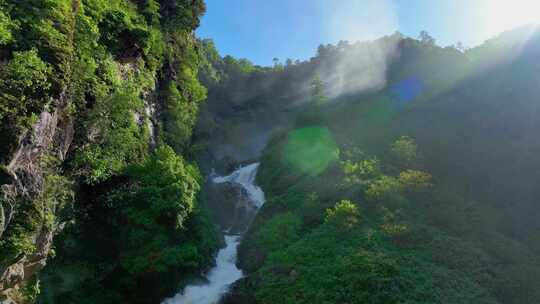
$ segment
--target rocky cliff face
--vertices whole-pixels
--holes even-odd
[[[17,215],[26,204],[39,204],[43,202],[38,198],[43,195],[46,181],[46,174],[50,173],[44,164],[45,158],[49,156],[53,156],[60,160],[64,160],[73,138],[73,122],[67,111],[68,100],[59,100],[59,105],[54,112],[43,111],[38,120],[22,138],[7,167],[7,171],[11,177],[11,181],[1,186],[0,215],[0,238],[9,226],[17,219]],[[15,302],[19,296],[19,290],[40,270],[44,267],[52,245],[53,237],[62,223],[46,223],[47,217],[42,216],[35,230],[28,236],[33,244],[33,250],[19,255],[0,266],[0,296],[3,303]],[[48,206],[42,203],[41,206],[35,206],[41,213],[54,215],[56,206]]]
[[[60,241],[66,234],[73,238],[79,250],[86,239],[75,232],[91,214],[99,218],[109,218],[122,212],[113,208],[102,211],[92,200],[83,201],[83,189],[93,194],[105,184],[117,190],[116,178],[126,174],[129,168],[150,158],[157,147],[167,145],[173,148],[175,154],[186,154],[190,147],[191,130],[196,119],[199,102],[205,99],[206,90],[197,80],[199,57],[194,31],[205,8],[203,0],[98,1],[64,0],[32,1],[0,0],[0,126],[0,303],[34,303],[39,293],[39,274],[53,252],[65,263],[67,254]],[[121,286],[110,293],[120,297],[132,294],[132,288]],[[113,248],[122,251],[130,241],[115,239]],[[80,290],[89,291],[83,285],[73,289],[73,298],[77,297]],[[104,268],[89,261],[89,267],[97,272]],[[144,275],[153,269],[143,269],[139,277],[130,279],[147,279]],[[118,267],[119,262],[111,257],[110,268]],[[180,183],[197,173],[190,172],[189,176],[178,177]],[[61,231],[65,231],[57,240],[53,248],[53,238]],[[80,263],[75,254],[69,263]],[[101,212],[111,212],[102,216]]]
[[[58,100],[55,111],[42,111],[37,121],[20,139],[18,145],[5,169],[5,173],[9,176],[0,187],[0,241],[5,232],[21,213],[21,209],[26,209],[29,205],[40,213],[34,228],[26,237],[32,245],[30,250],[0,263],[0,304],[29,302],[27,298],[25,288],[32,288],[39,271],[45,267],[53,244],[54,236],[60,232],[65,223],[63,218],[58,217],[57,213],[62,211],[59,202],[51,205],[44,201],[50,181],[46,178],[52,174],[61,174],[56,166],[51,166],[50,162],[51,158],[58,164],[63,163],[71,149],[75,133],[73,117],[69,111],[70,99],[63,96]],[[150,90],[143,93],[143,102],[144,106],[141,113],[135,112],[133,116],[134,121],[144,130],[148,131],[148,147],[153,150],[156,146],[158,141],[157,137],[159,118],[155,95],[155,91]],[[88,141],[92,140],[92,133],[101,132],[100,126],[96,125],[91,130],[87,130]]]

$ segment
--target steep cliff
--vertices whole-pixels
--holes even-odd
[[[17,291],[21,283],[28,282],[44,267],[52,245],[54,234],[61,228],[61,223],[55,219],[56,214],[63,206],[69,195],[69,184],[51,165],[46,163],[46,158],[55,157],[60,161],[64,160],[73,136],[73,125],[71,119],[64,113],[64,109],[61,105],[52,114],[46,111],[42,112],[38,120],[22,138],[7,167],[7,171],[11,176],[11,182],[2,186],[1,226],[0,235],[8,240],[2,242],[3,248],[10,251],[4,253],[2,267],[0,271],[0,289],[7,295],[17,296]],[[55,187],[66,187],[66,189],[56,191]]]
[[[97,202],[88,199],[87,193],[101,193],[110,199],[112,189],[120,188],[143,194],[147,186],[144,175],[152,173],[151,164],[159,159],[184,173],[171,173],[170,178],[186,186],[175,190],[184,204],[166,207],[156,216],[177,218],[176,223],[159,222],[156,229],[168,235],[191,233],[193,217],[205,221],[195,200],[199,187],[198,172],[180,155],[189,152],[191,132],[198,110],[198,105],[205,97],[206,91],[197,79],[199,57],[197,41],[193,33],[205,8],[200,0],[113,0],[68,0],[24,1],[0,0],[0,159],[1,163],[0,224],[0,303],[29,303],[35,301],[39,293],[40,272],[47,263],[48,257],[56,255],[55,266],[59,268],[68,263],[92,263],[82,257],[78,260],[67,253],[64,242],[57,246],[54,239],[65,228],[64,237],[77,240],[71,248],[83,249],[83,234],[75,233],[86,220],[90,221],[98,216],[115,217],[111,210],[103,211]],[[127,269],[125,276],[138,278],[145,273],[164,274],[172,267],[182,268],[183,263],[190,263],[189,273],[205,267],[205,261],[192,262],[185,256],[186,260],[176,259],[164,268],[151,264],[140,270]],[[115,265],[101,275],[105,277],[127,266],[119,264],[127,241],[119,239]],[[143,213],[145,206],[130,206],[119,207],[123,217],[129,208]],[[125,225],[135,231],[140,224],[127,215]],[[218,241],[207,243],[208,252],[204,255],[211,255]],[[116,296],[121,299],[130,289],[124,286]],[[45,302],[55,302],[50,291]],[[177,154],[168,154],[167,145],[171,146]],[[49,276],[55,276],[55,269],[48,269]],[[149,243],[147,251],[158,245]],[[192,248],[201,248],[195,240]],[[70,286],[72,292],[80,287]],[[154,184],[157,189],[165,184]],[[152,152],[160,146],[158,154]],[[145,254],[129,252],[136,256]]]

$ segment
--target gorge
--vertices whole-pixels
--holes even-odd
[[[220,250],[217,255],[214,267],[208,271],[204,282],[194,284],[186,286],[183,291],[178,294],[173,298],[165,300],[162,304],[217,304],[223,295],[227,293],[231,284],[242,278],[243,274],[241,270],[237,268],[236,264],[237,260],[237,248],[242,235],[246,231],[236,231],[236,234],[231,234],[239,222],[251,223],[255,216],[257,211],[264,203],[264,192],[254,183],[259,165],[258,163],[253,163],[239,168],[227,176],[218,176],[212,175],[209,177],[212,183],[220,184],[223,183],[229,183],[239,189],[234,212],[233,224],[224,230],[225,238],[225,247]],[[244,230],[250,228],[245,226]]]
[[[468,48],[460,44],[445,45],[423,30],[418,37],[392,30],[361,41],[338,41],[311,46],[302,60],[276,58],[266,65],[224,54],[223,42],[252,52],[261,45],[253,40],[240,41],[240,29],[220,39],[203,39],[197,30],[207,7],[204,0],[0,0],[0,304],[343,304],[433,304],[537,304],[540,300],[540,101],[540,28],[535,24],[506,31]],[[364,1],[276,1],[299,6],[294,11],[282,11],[274,2],[214,0],[213,7],[226,6],[215,28],[227,30],[226,21],[236,20],[243,30],[256,30],[256,38],[286,28],[287,33],[260,44],[273,52],[284,46],[310,46],[301,39],[316,26],[301,26],[297,36],[289,35],[288,21],[304,22],[316,3],[332,9],[315,16],[321,23],[351,2],[364,13]],[[469,13],[469,5],[479,1],[462,1],[462,13]],[[251,5],[251,10],[232,9],[238,4]],[[259,20],[259,16],[277,8],[278,12]],[[464,37],[477,29],[465,25]],[[350,21],[364,18],[351,12]],[[460,16],[451,19],[452,30]]]

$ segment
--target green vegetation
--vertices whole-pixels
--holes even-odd
[[[133,167],[128,174],[134,185],[127,190],[114,191],[105,199],[110,205],[120,201],[127,206],[121,210],[126,219],[118,221],[126,223],[121,229],[125,239],[121,243],[127,247],[120,249],[123,254],[120,260],[122,267],[130,273],[135,275],[146,272],[166,272],[179,265],[198,265],[188,260],[199,259],[195,245],[187,246],[175,241],[174,235],[182,231],[186,221],[193,211],[195,204],[195,197],[200,188],[200,180],[197,169],[192,166],[184,164],[183,159],[175,154],[172,148],[160,146],[156,151],[154,156],[141,165]],[[158,224],[167,223],[168,225]]]
[[[343,200],[338,203],[331,209],[327,209],[326,213],[325,222],[326,223],[333,225],[340,230],[345,231],[352,229],[359,221],[360,213],[356,205],[350,201],[346,200]]]
[[[260,67],[246,60],[220,56],[211,40],[198,40],[193,34],[205,9],[203,0],[54,0],[34,1],[0,0],[0,269],[2,278],[11,265],[24,270],[29,277],[12,276],[0,283],[0,302],[8,297],[22,303],[154,303],[173,293],[209,268],[222,241],[206,207],[203,177],[212,168],[231,168],[237,161],[261,157],[257,180],[268,198],[240,246],[239,263],[248,275],[233,292],[258,304],[285,303],[444,303],[517,304],[538,302],[540,235],[537,181],[540,177],[540,146],[537,115],[540,33],[531,33],[525,43],[519,31],[506,33],[474,49],[441,48],[426,31],[416,40],[397,33],[374,41],[320,46],[311,60],[280,63],[276,57],[273,67]],[[391,50],[384,59],[384,79],[365,81],[365,67],[350,60],[379,49]]]
[[[276,216],[269,221],[257,234],[255,237],[259,246],[275,250],[280,249],[285,243],[291,244],[299,239],[299,232],[302,226],[302,222],[300,218],[291,212]]]
[[[80,201],[93,207],[70,233],[65,234],[60,241],[60,256],[53,261],[52,267],[60,267],[59,271],[47,272],[45,277],[48,289],[44,297],[52,302],[75,302],[82,298],[87,299],[88,303],[111,303],[125,299],[135,303],[146,303],[176,291],[178,282],[187,279],[186,273],[194,273],[212,263],[214,251],[221,245],[213,226],[208,220],[203,206],[199,205],[198,195],[201,181],[197,168],[187,163],[168,146],[159,146],[151,156],[139,164],[129,166],[118,180],[100,184],[99,188],[82,189]],[[69,275],[80,276],[75,282],[70,282]],[[142,290],[136,286],[146,286]],[[88,191],[100,191],[95,194]]]
[[[396,162],[401,163],[408,165],[412,165],[416,161],[418,156],[417,153],[417,146],[411,138],[406,136],[402,136],[392,145],[391,150]]]
[[[239,283],[234,292],[239,299],[249,299],[248,303],[535,303],[540,296],[534,278],[539,276],[538,197],[534,184],[538,177],[538,152],[536,107],[540,92],[536,89],[540,37],[538,32],[529,34],[526,41],[520,30],[506,33],[476,48],[464,51],[452,47],[440,48],[426,32],[417,41],[397,34],[370,42],[321,46],[316,56],[306,61],[264,68],[217,55],[210,41],[204,43],[207,60],[214,69],[204,67],[202,80],[209,82],[208,103],[203,107],[194,140],[203,147],[210,144],[217,150],[204,157],[227,160],[227,150],[218,147],[243,133],[230,126],[240,124],[242,128],[258,130],[252,136],[271,135],[262,154],[257,180],[264,190],[267,200],[240,246],[240,264],[249,277]],[[340,63],[370,49],[394,45],[399,55],[389,59],[385,85],[381,88],[339,95],[322,103],[312,102],[326,87],[334,89],[331,80]],[[344,72],[343,78],[354,82],[356,74]],[[512,48],[517,45],[524,47],[518,55]]]
[[[49,231],[53,231],[58,220],[57,217],[62,217],[62,214],[57,211],[66,209],[73,204],[73,183],[67,178],[59,173],[62,171],[58,169],[58,161],[51,157],[45,157],[42,161],[44,170],[46,170],[46,176],[43,182],[43,191],[32,201],[22,198],[16,202],[18,209],[18,213],[12,218],[11,223],[4,233],[0,242],[0,260],[3,267],[7,266],[28,254],[36,250],[35,235],[39,236]],[[6,201],[2,201],[3,204],[10,204]]]
[[[292,165],[287,157],[264,157],[260,174],[260,182],[267,191],[268,201],[261,212],[261,218],[253,227],[241,249],[242,263],[252,274],[255,285],[252,294],[258,303],[427,303],[497,303],[488,286],[482,285],[482,275],[472,273],[466,268],[458,268],[435,259],[431,255],[439,250],[431,247],[432,238],[446,236],[445,232],[429,225],[425,217],[419,217],[418,207],[427,205],[434,195],[431,174],[417,169],[410,169],[407,164],[414,159],[406,159],[401,163],[393,163],[404,169],[394,177],[394,167],[385,165],[396,160],[392,152],[405,141],[402,136],[388,147],[388,156],[373,157],[357,149],[342,153],[341,166],[337,160],[319,175],[299,175],[299,167]],[[267,154],[287,149],[287,141],[279,141],[278,146],[267,150]],[[413,139],[407,137],[407,147],[417,147]],[[293,181],[288,185],[277,180]],[[310,193],[316,188],[317,195]]]
[[[133,93],[118,93],[96,105],[87,122],[87,128],[99,130],[99,134],[94,134],[95,143],[84,145],[80,150],[75,157],[74,164],[81,175],[85,178],[86,182],[91,184],[106,180],[115,174],[120,173],[125,168],[127,164],[142,159],[148,149],[147,145],[148,139],[147,135],[133,118],[133,114],[138,110],[142,110],[142,104]],[[147,127],[144,124],[142,128]]]
[[[197,168],[189,158],[191,149],[190,140],[200,104],[206,97],[206,89],[198,82],[198,70],[201,63],[197,39],[192,35],[205,8],[203,1],[167,0],[112,0],[67,0],[23,1],[0,0],[0,141],[1,183],[18,187],[15,197],[2,194],[0,209],[2,229],[0,233],[0,266],[1,270],[35,253],[53,256],[44,272],[17,283],[20,290],[6,291],[19,302],[64,303],[142,303],[155,302],[176,291],[179,286],[211,265],[213,255],[220,245],[220,240],[200,198],[202,181]],[[36,156],[31,166],[25,163],[14,169],[6,168],[22,139],[24,144],[37,143]],[[38,240],[58,233],[50,253]],[[45,138],[31,137],[32,127],[49,128],[50,121],[53,133],[35,133]],[[15,175],[23,184],[14,183]],[[162,284],[165,277],[171,284]]]
[[[287,143],[283,152],[288,162],[299,171],[304,174],[317,175],[323,172],[331,162],[336,160],[338,156],[338,150],[330,132],[327,128],[317,127],[307,127],[291,131],[288,135]]]
[[[317,74],[312,81],[311,85],[312,93],[312,102],[317,105],[323,105],[328,99],[328,98],[325,94],[325,87],[324,83]]]
[[[9,117],[14,119],[27,117],[31,113],[35,113],[42,109],[46,101],[42,96],[47,96],[51,85],[47,80],[50,76],[51,70],[47,63],[41,60],[35,49],[23,52],[15,52],[11,61],[6,65],[2,67],[2,81],[0,85],[2,93],[2,109],[0,113],[0,120]],[[21,127],[28,127],[28,124],[21,123]]]

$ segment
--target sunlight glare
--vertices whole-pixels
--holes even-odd
[[[529,24],[538,24],[540,21],[540,0],[515,0],[513,1],[484,1],[484,5],[483,9],[485,12],[487,26],[496,33],[508,30],[521,26]]]

